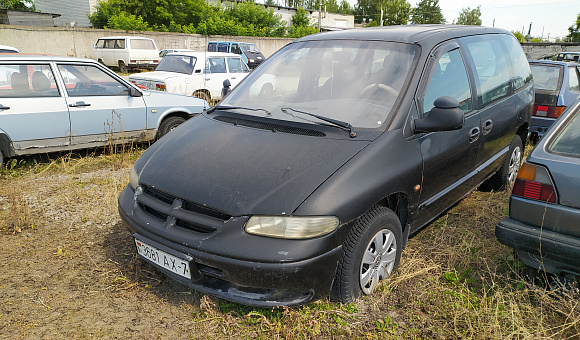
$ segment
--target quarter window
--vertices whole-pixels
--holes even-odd
[[[450,96],[457,99],[463,112],[466,113],[472,109],[472,98],[467,74],[462,57],[458,49],[456,49],[442,55],[440,59],[438,60],[432,75],[423,100],[423,113],[425,117],[434,106],[434,101],[438,98],[444,96]]]
[[[14,64],[2,64],[0,67],[0,97],[56,97],[60,96],[53,73],[49,65],[36,65]]]
[[[558,133],[556,139],[549,145],[548,150],[555,153],[563,154],[575,157],[580,157],[580,143],[577,142],[580,138],[580,116],[577,112],[574,115],[564,128]]]
[[[72,97],[83,96],[115,96],[128,95],[128,88],[120,82],[97,67],[85,65],[60,64],[58,68],[64,80],[68,96]]]
[[[578,72],[576,67],[570,67],[568,68],[569,72],[569,87],[570,91],[574,91],[576,92],[580,91],[580,87],[578,77]]]

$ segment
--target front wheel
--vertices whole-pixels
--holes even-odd
[[[381,206],[375,206],[356,221],[343,246],[343,252],[340,258],[333,287],[332,299],[344,303],[352,303],[363,294],[369,295],[378,287],[380,280],[388,278],[399,264],[403,245],[401,224],[396,214],[388,208]]]
[[[158,139],[162,137],[171,131],[184,122],[186,122],[184,118],[180,117],[172,116],[174,117],[169,117],[164,120],[161,124],[158,131]]]

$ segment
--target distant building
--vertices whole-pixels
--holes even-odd
[[[37,10],[46,13],[51,13],[60,14],[60,17],[54,19],[55,26],[78,27],[90,27],[91,25],[87,15],[94,14],[98,0],[34,0],[34,4]]]
[[[39,26],[44,27],[55,27],[55,20],[60,14],[43,13],[23,11],[3,9],[0,9],[0,24],[11,25]]]
[[[349,15],[325,12],[322,12],[319,17],[319,11],[310,9],[305,9],[310,19],[312,25],[317,26],[320,17],[320,25],[322,31],[328,31],[350,29],[355,28],[354,19],[354,15]],[[264,5],[265,7],[273,9],[274,13],[280,15],[282,19],[286,22],[287,26],[291,27],[292,17],[296,12],[296,8],[288,7],[277,5]],[[235,2],[244,2],[244,0],[209,0],[209,4],[216,4],[221,3],[223,7]]]

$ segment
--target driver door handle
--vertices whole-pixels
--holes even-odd
[[[6,110],[10,109],[10,107],[2,105],[1,103],[0,106],[0,110]]]
[[[493,127],[493,123],[491,119],[487,120],[483,123],[483,134],[486,135],[491,131]]]
[[[478,140],[479,136],[480,136],[480,132],[481,132],[479,127],[475,127],[470,130],[469,138],[469,142],[472,143]]]
[[[84,101],[81,101],[77,102],[73,104],[70,104],[67,106],[72,107],[82,107],[91,106],[91,104],[89,103],[85,103]]]

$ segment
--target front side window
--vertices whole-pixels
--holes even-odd
[[[159,63],[155,70],[160,71],[173,72],[187,74],[192,74],[197,59],[195,57],[171,54],[164,57]]]
[[[99,39],[95,45],[95,48],[104,48],[106,40],[100,39]]]
[[[333,40],[331,41],[306,41],[287,45],[250,74],[236,89],[224,99],[221,105],[249,107],[266,110],[271,113],[270,118],[318,124],[325,124],[315,118],[299,113],[302,111],[350,123],[353,127],[378,128],[387,120],[412,70],[418,51],[416,46],[408,44],[372,41]],[[264,111],[253,111],[245,110],[244,114],[262,115]]]
[[[227,73],[225,61],[225,58],[208,58],[206,62],[206,66],[205,73]]]
[[[466,69],[459,49],[455,49],[442,55],[436,63],[428,86],[423,99],[423,113],[425,117],[434,106],[434,103],[437,98],[444,96],[450,96],[456,99],[459,103],[460,107],[464,113],[468,112],[472,110],[472,98]]]
[[[557,136],[554,140],[548,147],[548,151],[555,153],[568,155],[575,157],[580,157],[580,143],[577,142],[580,140],[580,116],[578,112],[576,112],[569,122],[558,132]]]
[[[5,97],[15,98],[18,97],[56,97],[60,96],[53,73],[49,65],[4,64],[0,64],[0,98]]]
[[[217,43],[208,43],[208,46],[207,51],[212,52],[217,52]]]
[[[72,97],[83,96],[125,96],[129,94],[128,88],[123,84],[102,70],[95,66],[70,64],[59,64],[58,68],[64,80],[68,96]]]
[[[510,67],[511,65],[510,56],[502,45],[501,40],[494,37],[477,36],[462,39],[474,63],[474,70],[478,92],[478,101],[480,106],[484,106],[489,103],[498,99],[505,97],[510,93],[511,87],[510,83],[511,73]]]
[[[240,54],[242,54],[242,51],[239,45],[237,44],[232,44],[231,49],[231,53]]]
[[[230,73],[245,73],[249,72],[249,70],[241,58],[226,58],[227,60],[228,68]]]
[[[563,67],[556,65],[541,64],[537,63],[533,63],[531,66],[532,73],[533,75],[535,90],[559,91],[562,77],[564,71]]]

